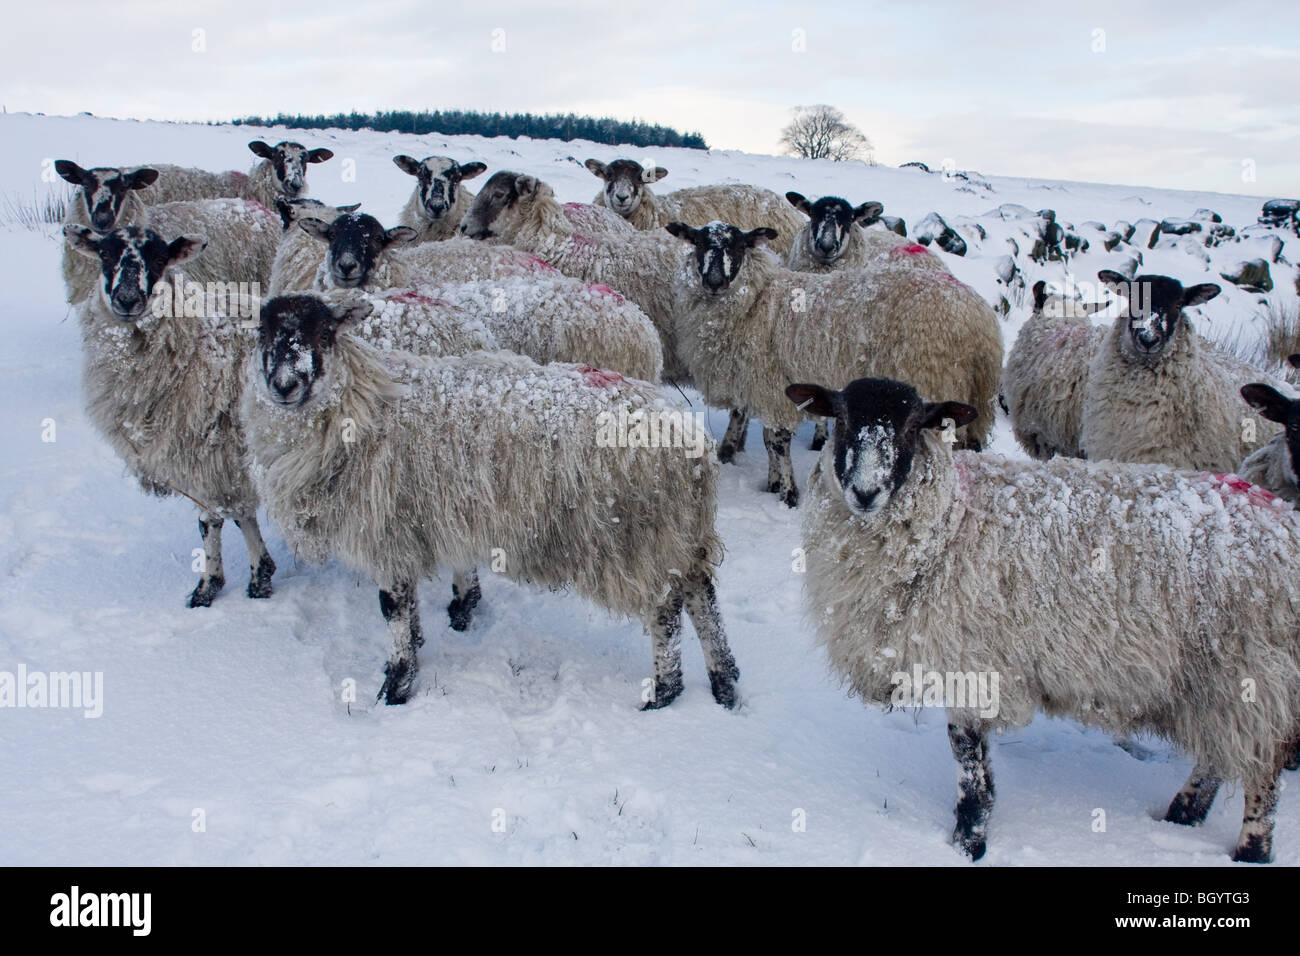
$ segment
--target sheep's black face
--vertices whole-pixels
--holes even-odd
[[[480,162],[459,164],[449,158],[432,156],[418,162],[408,155],[394,156],[394,162],[400,169],[417,178],[421,209],[430,220],[436,222],[444,218],[456,201],[458,187],[461,181],[477,176],[486,170],[486,165]]]
[[[1219,285],[1208,283],[1185,288],[1177,280],[1161,275],[1140,275],[1130,283],[1119,274],[1109,270],[1103,270],[1098,277],[1106,284],[1128,299],[1128,308],[1120,315],[1128,324],[1128,346],[1135,358],[1146,364],[1155,364],[1177,331],[1184,309],[1213,299],[1221,291]]]
[[[1291,482],[1300,485],[1300,400],[1289,398],[1265,383],[1254,383],[1241,387],[1242,398],[1266,419],[1284,426]],[[1292,355],[1289,360],[1293,367],[1300,367],[1300,355]]]
[[[283,141],[272,147],[262,141],[253,141],[248,144],[251,151],[260,158],[268,160],[271,164],[277,185],[286,198],[293,199],[300,197],[306,190],[306,168],[308,164],[323,162],[333,157],[332,151],[324,148],[308,149],[296,142]]]
[[[798,192],[787,192],[786,199],[811,219],[808,234],[808,251],[813,260],[824,265],[831,265],[844,254],[851,230],[875,221],[883,212],[883,205],[877,202],[869,202],[853,208],[846,200],[838,197],[823,197],[811,204]]]
[[[865,519],[881,512],[908,478],[922,428],[943,428],[947,419],[955,429],[976,419],[976,409],[958,402],[924,402],[913,387],[889,378],[857,379],[840,392],[813,384],[793,384],[786,389],[787,396],[813,413],[834,418],[833,473],[849,511]]]
[[[308,198],[292,200],[277,197],[275,204],[282,222],[282,228],[286,231],[300,220],[311,218],[330,223],[341,214],[352,212],[359,208],[359,203],[343,206],[331,206],[317,200]]]
[[[264,379],[271,401],[286,407],[300,407],[310,398],[314,385],[324,373],[327,351],[333,347],[338,320],[327,304],[319,297],[307,294],[292,294],[271,298],[261,307],[259,341]]]
[[[669,233],[693,244],[697,268],[704,294],[711,296],[722,296],[739,274],[747,252],[760,241],[774,239],[777,235],[776,229],[762,227],[746,232],[726,223],[715,221],[697,230],[681,222],[670,223],[665,227]]]
[[[124,321],[134,321],[143,315],[155,288],[169,267],[186,260],[199,252],[206,243],[200,238],[181,236],[169,243],[152,231],[133,226],[114,230],[101,237],[85,227],[70,225],[63,229],[69,243],[77,252],[99,261],[102,278],[101,293],[113,314]]]
[[[145,167],[134,169],[101,168],[83,169],[71,161],[60,160],[55,162],[55,170],[64,180],[80,188],[79,200],[83,203],[90,224],[96,232],[103,234],[115,228],[125,200],[131,191],[145,188],[157,180],[159,174],[157,170]]]
[[[345,212],[328,222],[313,218],[305,218],[299,221],[299,227],[328,244],[327,263],[333,283],[342,288],[355,288],[365,284],[383,252],[392,244],[409,241],[416,233],[408,227],[397,227],[387,230],[371,215]]]
[[[505,212],[515,207],[521,195],[519,187],[520,181],[530,179],[509,171],[500,171],[488,179],[465,215],[460,227],[462,233],[473,239],[487,239],[495,235],[493,227]]]
[[[667,176],[667,170],[661,167],[646,168],[634,160],[621,159],[605,164],[590,158],[585,164],[586,168],[605,182],[603,192],[607,207],[622,217],[630,217],[643,201],[646,186]]]

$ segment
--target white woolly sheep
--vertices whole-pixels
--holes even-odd
[[[251,571],[247,594],[251,599],[271,596],[274,564],[263,543],[256,517],[258,500],[246,470],[244,434],[237,413],[244,380],[243,359],[253,351],[252,337],[239,330],[238,317],[252,317],[254,302],[212,303],[200,315],[184,314],[177,308],[159,308],[154,292],[172,278],[171,268],[192,258],[204,247],[201,237],[180,236],[168,243],[151,231],[133,225],[99,236],[83,225],[67,225],[64,231],[71,246],[100,264],[104,281],[78,311],[83,339],[83,382],[87,416],[148,494],[186,496],[198,505],[204,554],[203,572],[188,601],[190,607],[209,606],[225,583],[220,540],[224,519],[232,518],[245,536]]]
[[[976,410],[959,402],[925,402],[909,384],[866,378],[837,391],[809,383],[790,386],[790,400],[835,418],[835,434],[809,480],[810,503],[804,517],[808,604],[833,668],[865,701],[899,707],[941,702],[947,709],[951,748],[961,767],[954,842],[974,860],[984,855],[993,794],[988,732],[1027,725],[1037,712],[1068,717],[1119,735],[1152,732],[1195,756],[1198,764],[1164,818],[1184,825],[1203,822],[1222,777],[1243,779],[1246,806],[1234,860],[1269,861],[1279,773],[1300,737],[1300,517],[1244,481],[1156,466],[1057,459],[1041,464],[952,450],[935,429],[974,420]]]
[[[418,180],[412,195],[398,217],[399,224],[415,229],[416,235],[412,241],[417,244],[454,238],[458,233],[460,223],[474,196],[460,184],[464,180],[474,178],[487,170],[483,162],[458,163],[447,157],[431,156],[419,161],[407,155],[397,155],[392,160],[397,167]]]
[[[1221,287],[1208,283],[1186,288],[1167,276],[1140,275],[1131,283],[1115,272],[1104,270],[1098,276],[1128,301],[1098,347],[1089,365],[1082,414],[1080,446],[1085,458],[1154,463],[1221,473],[1231,471],[1277,432],[1277,426],[1253,413],[1240,402],[1240,387],[1264,377],[1262,371],[1203,340],[1193,329],[1183,310],[1218,296]]]
[[[232,171],[216,172],[167,164],[149,164],[161,174],[152,186],[143,192],[141,198],[146,204],[217,198],[240,198],[258,202],[269,209],[273,208],[278,197],[293,200],[307,195],[306,174],[308,165],[323,162],[333,157],[333,152],[325,148],[308,149],[297,142],[283,141],[273,146],[257,139],[248,144],[249,149],[261,159],[248,174]]]
[[[309,217],[328,224],[341,214],[353,212],[361,205],[331,206],[314,199],[302,199],[292,200],[278,199],[276,204],[283,230],[275,252],[268,289],[268,297],[294,291],[308,291],[314,288],[317,274],[325,260],[327,249],[313,235],[295,226],[301,220]]]
[[[589,158],[584,165],[605,184],[592,203],[610,208],[640,230],[656,230],[673,221],[703,223],[719,220],[729,222],[745,230],[765,226],[776,228],[778,235],[771,245],[783,259],[788,253],[804,222],[776,192],[758,187],[736,184],[719,184],[685,188],[658,197],[649,188],[649,184],[663,179],[669,172],[662,167],[645,168],[635,160],[619,159],[607,164]]]
[[[1093,324],[1087,316],[1105,306],[1101,304],[1084,304],[1060,295],[1048,295],[1046,283],[1040,280],[1033,286],[1033,313],[1021,328],[1008,355],[1002,379],[1002,402],[1012,421],[1013,432],[1018,443],[1033,459],[1046,460],[1056,455],[1082,457],[1080,442],[1083,404],[1089,366],[1108,330],[1105,326]]]
[[[949,275],[913,267],[907,245],[869,271],[841,270],[825,274],[797,273],[784,268],[772,253],[756,244],[773,234],[765,227],[746,232],[723,222],[699,228],[671,222],[667,231],[692,244],[693,254],[683,259],[678,284],[683,290],[676,323],[677,347],[696,385],[710,404],[743,408],[762,420],[769,457],[768,487],[792,508],[799,498],[789,455],[790,434],[802,417],[785,399],[785,385],[810,378],[847,382],[866,373],[908,375],[935,392],[960,395],[982,412],[981,420],[963,434],[963,440],[979,448],[988,443],[1002,359],[1001,333],[995,314],[975,292]]]
[[[714,527],[717,466],[705,456],[694,458],[671,446],[618,448],[609,431],[613,420],[638,412],[675,416],[677,435],[707,447],[707,434],[686,412],[669,407],[653,385],[580,366],[538,364],[504,352],[435,359],[375,351],[346,330],[370,309],[364,302],[330,309],[318,296],[292,295],[271,299],[261,309],[260,356],[250,360],[244,406],[256,483],[295,550],[316,561],[331,554],[375,578],[393,643],[379,698],[397,704],[409,698],[417,669],[416,649],[422,642],[415,586],[440,566],[469,567],[504,551],[505,575],[546,587],[569,587],[611,612],[641,617],[654,646],[654,691],[647,707],[666,706],[682,689],[680,653],[681,609],[686,607],[700,636],[714,697],[727,708],[735,705],[737,672],[717,610],[712,569],[723,547]]]

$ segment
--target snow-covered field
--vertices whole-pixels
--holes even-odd
[[[484,572],[484,604],[467,634],[445,628],[448,579],[422,585],[426,637],[418,695],[404,707],[374,706],[388,643],[372,583],[340,567],[297,564],[271,525],[267,540],[279,568],[271,601],[244,598],[242,541],[227,533],[228,587],[210,609],[185,609],[198,528],[189,501],[146,499],[81,415],[79,331],[62,298],[59,231],[0,223],[0,319],[0,670],[103,672],[102,717],[61,709],[0,709],[0,864],[294,864],[567,863],[969,865],[949,844],[957,779],[940,711],[882,714],[850,699],[830,676],[802,612],[802,577],[791,568],[800,517],[759,489],[767,469],[756,422],[738,466],[723,466],[718,521],[729,551],[720,573],[721,608],[742,674],[743,707],[731,714],[713,703],[698,645],[685,635],[686,693],[663,712],[637,711],[651,655],[638,623],[613,621],[571,595],[531,592]],[[1228,865],[1243,810],[1239,788],[1224,792],[1201,829],[1178,828],[1159,819],[1191,763],[1156,740],[1144,761],[1070,722],[1042,719],[993,743],[998,793],[984,865]],[[41,173],[57,157],[89,166],[162,162],[246,169],[248,139],[295,139],[337,154],[308,175],[313,197],[355,203],[391,226],[415,181],[392,166],[392,155],[441,153],[540,175],[566,201],[589,201],[600,185],[580,163],[623,153],[586,143],[200,126],[0,115],[0,191],[25,201],[51,188]],[[1258,217],[1261,198],[987,177],[988,188],[920,172],[714,151],[650,150],[651,159],[671,171],[661,190],[723,180],[882,202],[911,225],[936,210],[950,223],[977,216],[989,234],[965,259],[942,254],[955,273],[995,302],[1002,293],[990,263],[1007,250],[988,212],[1003,203],[1055,209],[1061,221],[1183,218],[1206,206],[1238,229]],[[1217,338],[1251,340],[1264,320],[1260,298],[1224,283],[1226,294],[1208,305],[1200,329]],[[1178,247],[1145,250],[1142,271],[1218,282],[1217,268],[1256,254],[1235,243],[1210,250],[1213,268]],[[1277,863],[1300,864],[1300,802],[1283,792],[1275,841]],[[1294,269],[1277,263],[1271,301],[1295,304]],[[1091,280],[1108,255],[1096,249],[1070,263],[1079,280]],[[813,462],[806,425],[795,442],[795,466],[802,485]],[[1008,347],[1028,308],[1014,297],[1004,330]],[[1023,257],[1028,279],[1065,277],[1059,262],[1037,269]],[[1019,455],[1003,420],[993,450]],[[720,437],[727,412],[709,409],[710,428]],[[341,700],[347,680],[356,683],[358,703]],[[1094,831],[1097,809],[1105,810],[1105,832]]]

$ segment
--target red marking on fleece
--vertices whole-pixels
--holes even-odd
[[[1252,503],[1261,504],[1275,501],[1277,496],[1265,489],[1255,485],[1241,478],[1234,473],[1212,474],[1212,478],[1233,493],[1244,494]]]
[[[615,297],[620,304],[625,301],[624,297],[619,293],[606,284],[590,284],[588,289],[599,294],[611,296]]]
[[[909,243],[900,245],[891,249],[889,254],[894,257],[900,257],[904,255],[912,256],[922,254],[926,254],[930,251],[924,246],[917,243]]]
[[[392,301],[418,303],[430,306],[446,305],[445,301],[434,299],[411,290],[407,290],[386,297],[386,301]]]
[[[587,365],[579,365],[576,369],[582,376],[585,383],[594,387],[605,387],[615,385],[626,380],[618,373],[606,371]]]
[[[570,236],[570,240],[575,247],[582,248],[588,247],[596,244],[597,240],[589,235],[575,233]]]
[[[235,181],[241,184],[248,182],[249,178],[248,174],[236,171],[231,171],[231,175],[235,178]]]
[[[533,271],[547,273],[557,273],[558,271],[550,264],[544,260],[534,255],[527,253],[520,253],[522,263],[529,266]]]
[[[245,200],[246,203],[267,216],[272,216],[278,219],[279,217],[258,201],[249,199],[250,200]]]

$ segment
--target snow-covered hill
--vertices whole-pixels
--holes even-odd
[[[729,714],[712,703],[698,646],[685,641],[687,691],[669,709],[647,714],[636,710],[650,651],[638,624],[613,621],[570,595],[530,592],[486,573],[480,617],[464,635],[442,627],[449,580],[422,586],[426,632],[419,696],[400,709],[372,706],[388,644],[372,583],[337,567],[298,566],[272,527],[267,541],[280,568],[270,602],[246,600],[238,572],[210,610],[185,609],[197,531],[189,502],[144,498],[81,415],[79,332],[62,299],[57,228],[30,230],[0,221],[3,348],[0,368],[0,670],[103,672],[103,716],[86,720],[78,710],[0,708],[0,863],[153,863],[453,863],[964,864],[948,843],[957,783],[941,712],[879,714],[848,698],[829,676],[802,612],[801,576],[792,569],[800,518],[759,489],[767,467],[756,430],[739,465],[722,468],[719,521],[729,551],[720,575],[721,608],[742,673],[743,709]],[[1208,207],[1239,233],[1260,215],[1259,198],[1120,186],[944,175],[718,151],[652,150],[648,157],[671,171],[662,190],[725,180],[879,202],[911,226],[936,211],[971,244],[967,257],[943,256],[954,272],[996,304],[1008,297],[1007,346],[1027,313],[1027,302],[998,281],[996,263],[1016,237],[1023,279],[1089,280],[1114,258],[1082,223],[1189,218]],[[1223,795],[1203,828],[1186,829],[1158,822],[1190,763],[1155,741],[1145,762],[1069,722],[1042,719],[994,742],[998,793],[987,864],[1227,864],[1242,814],[1240,791]],[[248,139],[292,139],[335,150],[335,159],[310,171],[311,195],[336,203],[357,202],[390,225],[415,182],[392,165],[392,155],[441,153],[540,175],[566,201],[589,201],[599,185],[580,162],[630,153],[591,144],[369,133],[296,131],[0,115],[0,191],[24,201],[55,187],[41,177],[50,160],[69,157],[85,166],[169,162],[223,169],[249,166]],[[1259,335],[1267,302],[1295,304],[1291,244],[1270,267],[1275,288],[1267,297],[1231,286],[1207,307],[1200,327],[1215,337],[1248,342]],[[1143,253],[1143,270],[1204,282],[1262,248],[1255,239],[1202,248],[1210,261],[1169,237]],[[1093,245],[1069,262],[1031,262],[1020,220],[990,214],[1005,203],[1052,210]],[[1278,862],[1300,864],[1300,804],[1283,793],[1276,838]],[[806,427],[795,443],[800,482],[812,463]],[[1003,421],[993,449],[1018,455]],[[227,535],[229,568],[240,568],[238,535]],[[356,681],[358,704],[340,699],[347,680]],[[720,436],[727,413],[712,409],[708,421]],[[1094,832],[1095,809],[1105,809],[1106,831]]]

